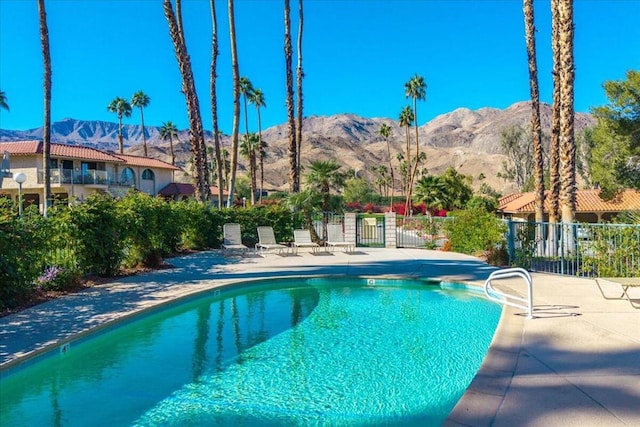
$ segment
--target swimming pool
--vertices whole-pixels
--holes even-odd
[[[2,407],[0,425],[94,425],[96,420],[109,425],[333,425],[392,424],[441,425],[474,376],[489,346],[502,309],[461,285],[439,286],[422,281],[363,279],[314,278],[255,282],[214,291],[139,318],[61,348],[57,353],[4,373],[0,381]]]

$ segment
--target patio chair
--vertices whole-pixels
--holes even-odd
[[[349,253],[353,253],[355,250],[355,244],[350,242],[345,241],[343,232],[341,224],[327,224],[327,238],[326,245],[333,250],[337,247],[341,247],[345,249],[345,252]]]
[[[221,246],[223,255],[226,256],[234,252],[240,252],[241,255],[243,255],[250,249],[242,243],[241,234],[241,229],[240,224],[236,223],[225,223],[223,226],[223,242]]]
[[[275,237],[273,229],[271,226],[258,226],[257,229],[259,241],[256,243],[255,248],[256,252],[264,254],[273,251],[278,254],[283,254],[287,252],[290,248],[283,244],[277,243]]]
[[[312,253],[316,253],[322,249],[322,248],[319,244],[312,241],[310,231],[306,229],[298,229],[294,231],[294,239],[293,246],[295,253],[300,248],[311,248]]]
[[[637,287],[640,288],[640,277],[630,278],[604,277],[596,278],[595,281],[601,293],[605,299],[610,300],[620,299],[622,300],[626,299],[630,303],[632,307],[636,309],[640,308],[640,304],[634,304],[633,299],[629,296],[628,291],[629,288]],[[605,295],[604,291],[603,291],[601,282],[608,282],[612,284],[619,285],[621,289],[622,293],[619,297],[612,297]]]

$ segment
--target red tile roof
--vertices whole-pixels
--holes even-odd
[[[135,166],[148,167],[158,168],[165,169],[180,170],[180,168],[169,163],[157,159],[140,156],[131,155],[125,154],[113,154],[113,156],[117,157],[125,161],[126,164]]]
[[[81,159],[85,160],[104,161],[119,163],[123,163],[123,160],[116,157],[109,153],[90,147],[51,143],[51,155],[60,158]],[[17,142],[4,142],[0,143],[0,152],[7,151],[13,156],[30,155],[42,154],[42,141],[19,141]]]
[[[599,197],[600,189],[590,189],[576,191],[576,212],[584,213],[591,212],[616,212],[640,210],[640,191],[629,189],[623,190],[613,200],[604,200]],[[516,214],[535,213],[535,192],[528,193],[515,193],[507,195],[499,199],[499,206],[498,210],[507,213]],[[546,192],[545,205],[545,211],[549,211],[549,205],[548,192]]]
[[[162,169],[180,170],[180,168],[163,161],[156,159],[125,154],[120,154],[110,153],[89,147],[55,143],[51,143],[51,156],[58,158],[78,159],[87,160],[112,162],[113,163],[125,163],[133,166],[150,167]],[[34,141],[0,142],[0,153],[8,151],[11,156],[33,155],[42,154],[42,141],[32,140]]]
[[[193,196],[195,192],[195,189],[193,185],[188,183],[171,183],[160,190],[158,194],[162,196]],[[214,196],[218,194],[218,186],[210,186],[210,190],[212,195]],[[223,189],[223,195],[226,196],[228,195],[228,191]]]

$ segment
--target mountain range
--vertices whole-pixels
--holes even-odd
[[[531,119],[531,102],[518,102],[505,109],[483,108],[476,110],[461,108],[439,116],[419,127],[420,146],[426,155],[426,167],[430,174],[439,174],[452,165],[459,172],[474,177],[473,185],[476,189],[483,182],[503,194],[515,190],[514,183],[496,177],[507,157],[503,153],[500,134],[504,128],[515,125],[527,128]],[[405,153],[406,142],[405,129],[395,120],[388,118],[365,118],[350,113],[328,116],[309,116],[303,120],[302,163],[303,167],[313,160],[335,160],[346,168],[350,168],[373,181],[372,165],[388,165],[386,141],[378,132],[382,123],[389,125],[392,129],[389,141],[394,164],[397,169],[396,153]],[[88,146],[100,149],[118,151],[118,124],[112,122],[68,119],[52,123],[51,142]],[[267,188],[286,189],[289,169],[287,123],[262,130],[262,138],[268,145],[265,166],[265,184]],[[149,156],[170,162],[169,141],[162,141],[159,126],[145,126]],[[124,124],[123,131],[126,153],[139,155],[143,153],[141,125]],[[182,130],[174,144],[177,165],[185,166],[191,153],[188,130]],[[0,141],[8,141],[42,139],[42,128],[27,130],[0,130]],[[595,124],[595,119],[590,114],[576,113],[575,122],[576,137],[585,129]],[[541,107],[541,119],[544,135],[550,135],[551,106],[543,103]],[[239,174],[246,174],[246,163],[240,158]],[[222,139],[223,146],[229,150],[230,136],[224,135]],[[205,130],[205,139],[213,140],[212,133]],[[412,139],[415,131],[411,129]],[[477,179],[484,174],[483,180]]]

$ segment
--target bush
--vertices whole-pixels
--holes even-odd
[[[584,252],[583,256],[582,271],[589,272],[602,277],[635,277],[640,276],[640,235],[640,226],[635,225],[627,226],[621,226],[607,227],[594,227],[592,231],[591,244]]]
[[[245,245],[252,247],[258,242],[257,233],[257,226],[272,226],[277,241],[287,242],[293,240],[293,229],[303,227],[302,217],[296,213],[292,213],[288,208],[278,205],[270,205],[268,206],[259,206],[251,208],[242,208],[230,209],[222,211],[224,216],[223,222],[236,222],[241,224],[242,234],[242,239]],[[222,224],[220,224],[219,235],[222,236]]]
[[[171,209],[171,205],[160,198],[153,197],[145,193],[135,192],[130,192],[116,204],[119,219],[123,226],[126,249],[125,266],[131,267],[138,266],[156,266],[160,264],[163,257],[177,251],[182,233],[182,223],[176,219],[175,211]]]
[[[495,212],[498,207],[498,202],[496,198],[484,196],[476,195],[469,200],[466,205],[466,209],[479,209],[483,210],[487,212]]]
[[[488,251],[493,251],[497,247],[503,244],[506,227],[497,217],[481,209],[474,209],[457,211],[452,215],[456,219],[446,222],[445,228],[448,238],[451,243],[451,250],[454,251],[472,255],[481,256]]]
[[[38,292],[64,290],[76,284],[82,275],[91,274],[109,277],[118,276],[122,267],[158,265],[164,257],[182,249],[205,249],[219,246],[222,240],[222,223],[237,222],[241,224],[245,243],[251,247],[257,240],[257,226],[271,225],[278,241],[292,241],[292,230],[304,226],[302,217],[280,204],[233,209],[218,210],[208,205],[193,201],[169,202],[141,193],[132,192],[119,200],[105,194],[94,194],[81,204],[68,206],[59,204],[50,208],[46,219],[34,208],[26,209],[22,218],[18,216],[17,209],[10,200],[0,199],[0,292],[0,310],[20,306]]]
[[[40,223],[38,215],[34,216],[26,209],[23,218],[19,218],[17,210],[11,200],[0,198],[0,299],[0,309],[16,306],[26,299],[33,291],[35,287],[34,282],[39,273],[38,261],[41,255],[42,245],[41,237],[43,233],[37,233]]]
[[[125,256],[124,249],[125,242],[123,226],[117,211],[117,200],[108,195],[100,194],[92,194],[84,203],[72,206],[61,211],[59,215],[68,215],[60,218],[69,222],[68,234],[61,234],[60,238],[66,238],[68,242],[67,247],[75,252],[79,271],[83,274],[94,274],[107,277],[116,275],[119,271],[120,267]]]
[[[224,217],[220,210],[215,209],[205,204],[200,203],[194,200],[175,202],[169,203],[173,213],[174,220],[182,224],[181,228],[182,232],[180,240],[180,247],[177,249],[186,249],[201,250],[220,246],[221,242],[221,236],[219,232],[221,228]]]

